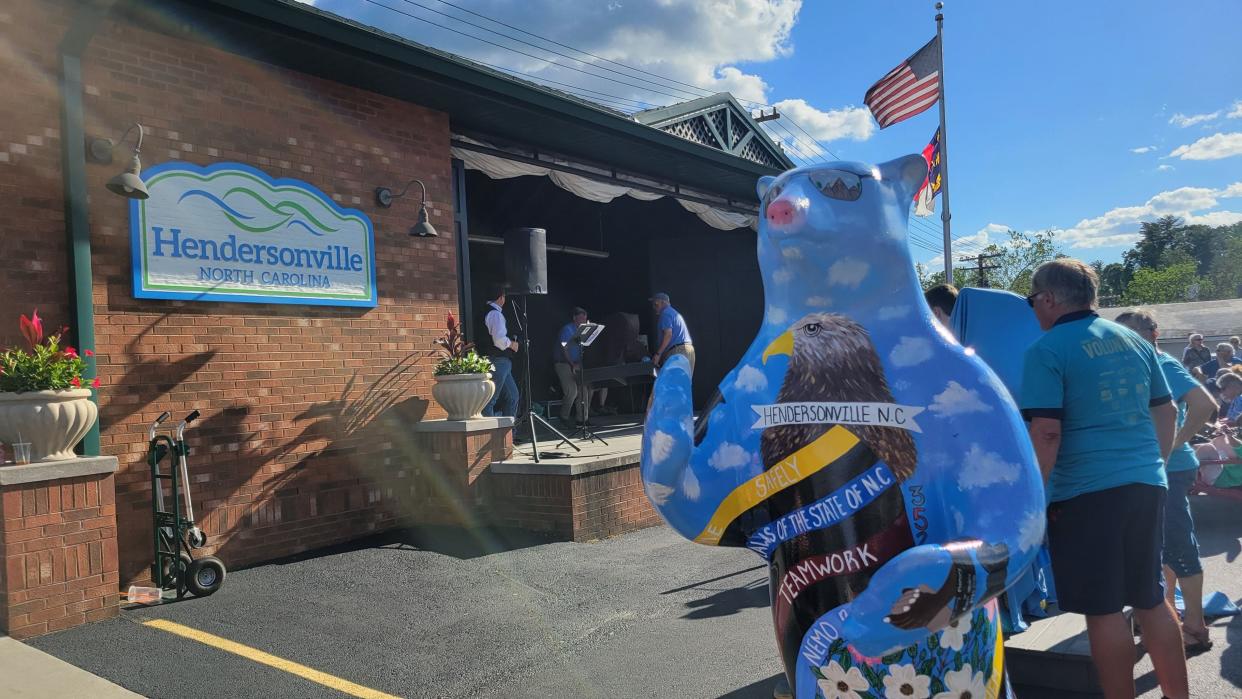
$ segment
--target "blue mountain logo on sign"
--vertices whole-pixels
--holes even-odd
[[[135,298],[374,307],[378,303],[375,283],[373,226],[361,211],[342,208],[309,183],[291,179],[275,179],[263,172],[240,163],[221,163],[206,167],[174,162],[151,167],[142,176],[151,198],[131,201],[131,231]]]

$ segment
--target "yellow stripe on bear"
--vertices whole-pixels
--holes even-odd
[[[809,477],[841,457],[858,443],[859,439],[848,430],[840,426],[835,426],[814,441],[755,477],[735,488],[720,505],[703,531],[695,538],[696,542],[708,545],[717,545],[729,525],[740,515],[772,495]]]

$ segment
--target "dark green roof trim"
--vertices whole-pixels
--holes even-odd
[[[729,92],[721,92],[696,99],[638,112],[632,116],[641,123],[664,130],[670,126],[721,109],[728,110],[732,119],[740,123],[765,152],[775,161],[782,164],[786,170],[796,166],[763,128],[752,117],[750,111],[746,109]]]
[[[754,202],[756,181],[760,176],[778,174],[778,170],[669,134],[601,106],[512,76],[291,0],[132,0],[129,8],[135,22],[166,33],[188,32],[193,38],[251,58],[430,107],[449,114],[453,127],[489,135],[543,150],[613,164],[619,169],[668,181],[675,181],[738,201]],[[170,11],[177,21],[170,23],[164,11],[153,20],[152,3]]]

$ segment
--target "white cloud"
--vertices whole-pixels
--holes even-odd
[[[1187,225],[1203,225],[1212,227],[1221,226],[1227,226],[1242,220],[1242,212],[1226,211],[1215,211],[1197,215],[1191,215],[1183,217]]]
[[[905,336],[901,338],[897,345],[891,352],[889,358],[893,365],[897,367],[910,367],[924,362],[932,358],[933,350],[930,341],[925,338]]]
[[[1028,551],[1041,545],[1044,536],[1046,519],[1045,513],[1037,510],[1027,512],[1023,517],[1019,527],[1018,545],[1021,551]]]
[[[807,306],[823,308],[831,306],[832,300],[828,297],[815,295],[807,298],[805,302]]]
[[[750,461],[750,454],[741,446],[733,443],[723,442],[717,448],[708,461],[709,465],[713,468],[720,471],[738,468],[747,465]]]
[[[1156,149],[1156,146],[1143,146],[1139,147],[1130,149],[1130,152],[1137,154],[1144,154],[1152,151]]]
[[[652,433],[648,446],[652,464],[657,465],[665,461],[671,453],[675,444],[674,438],[670,435],[660,430],[657,430]]]
[[[674,488],[663,484],[648,482],[644,482],[644,488],[649,499],[657,506],[664,506],[675,490]]]
[[[1238,118],[1242,118],[1242,100],[1236,100],[1228,114],[1226,116],[1231,119]]]
[[[1200,139],[1191,144],[1183,145],[1173,150],[1168,157],[1177,157],[1183,160],[1215,160],[1233,156],[1242,155],[1242,131],[1226,134],[1220,133]]]
[[[745,392],[755,392],[764,390],[768,387],[768,382],[764,373],[759,369],[753,366],[747,365],[742,367],[737,376],[734,383],[735,389]]]
[[[781,307],[769,305],[767,309],[767,322],[776,325],[784,325],[788,320],[786,311]]]
[[[773,104],[780,113],[787,115],[804,128],[811,136],[820,141],[829,141],[843,139],[858,141],[868,140],[875,133],[876,125],[868,109],[851,105],[843,108],[824,111],[812,106],[802,99],[784,99]]]
[[[1181,217],[1189,223],[1197,223],[1209,221],[1234,222],[1240,214],[1230,211],[1203,211],[1218,205],[1221,199],[1242,197],[1242,181],[1219,189],[1196,187],[1185,187],[1158,193],[1141,205],[1115,208],[1100,216],[1082,220],[1070,228],[1056,230],[1058,240],[1067,243],[1073,248],[1091,248],[1133,244],[1139,237],[1139,225],[1142,221],[1165,215],[1173,215]],[[1210,223],[1206,225],[1222,225],[1222,223]]]
[[[976,412],[985,412],[990,409],[981,399],[978,391],[967,389],[955,381],[950,381],[944,391],[934,396],[932,405],[928,409],[933,413],[942,417],[946,417]]]
[[[1210,113],[1191,115],[1185,115],[1178,112],[1170,118],[1169,123],[1180,128],[1184,128],[1216,119],[1220,117],[1222,111],[1218,110]]]
[[[889,306],[878,308],[877,315],[878,319],[882,321],[893,320],[907,316],[911,312],[911,307],[906,304],[901,306]]]
[[[979,444],[973,444],[964,457],[958,479],[958,485],[963,489],[979,488],[1000,483],[1009,483],[1016,482],[1021,471],[1018,464],[1004,461],[997,453],[984,450]]]
[[[697,501],[701,494],[700,484],[692,469],[686,468],[682,481],[682,493],[688,501]]]
[[[828,271],[828,283],[835,285],[846,286],[850,288],[857,288],[865,278],[871,266],[863,260],[845,257],[838,260],[831,265]]]

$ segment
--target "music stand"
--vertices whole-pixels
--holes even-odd
[[[591,401],[585,377],[585,360],[586,350],[600,335],[606,327],[602,324],[588,322],[579,326],[574,334],[567,343],[577,344],[580,348],[579,367],[576,376],[578,387],[578,399],[582,408],[582,421],[578,424],[573,436],[591,441],[599,441],[607,447],[607,442],[592,431],[589,422]]]
[[[562,439],[556,446],[567,444],[579,453],[582,449],[572,442],[570,438],[563,434],[541,416],[534,413],[532,404],[533,398],[531,391],[530,338],[529,325],[527,313],[527,301],[526,297],[521,297],[521,304],[517,303],[515,298],[515,307],[520,310],[520,316],[515,313],[515,319],[518,323],[522,340],[524,359],[524,371],[521,390],[523,406],[526,413],[524,419],[528,424],[531,436],[532,454],[535,463],[540,463],[540,457],[536,429],[536,422],[541,424]]]

